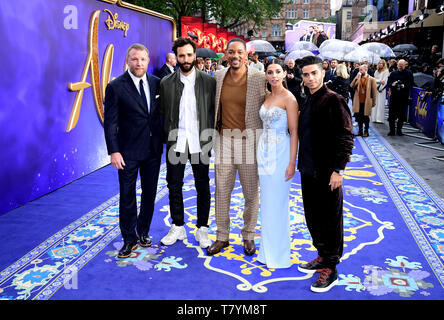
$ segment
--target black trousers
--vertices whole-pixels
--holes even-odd
[[[330,175],[316,176],[301,174],[301,184],[306,223],[312,238],[314,247],[316,248],[320,257],[322,257],[327,267],[334,268],[338,264],[343,252],[343,198],[342,187],[336,189],[332,191],[329,185]]]
[[[409,101],[409,96],[400,94],[402,95],[397,94],[399,95],[392,95],[390,98],[389,104],[389,108],[388,121],[391,122],[395,122],[397,119],[399,124],[405,122],[406,118],[406,114]]]
[[[148,235],[153,215],[155,199],[157,191],[157,186],[161,160],[161,155],[151,152],[149,157],[144,160],[136,160],[124,159],[126,165],[123,170],[118,170],[120,189],[120,195],[119,214],[121,234],[125,242],[133,243],[137,241],[137,235]],[[136,184],[139,172],[140,172],[141,190],[141,202],[139,215],[137,213]]]
[[[365,107],[365,103],[360,103],[359,111],[358,114],[357,112],[355,117],[358,124],[359,131],[363,132],[362,131],[364,126],[365,129],[363,130],[368,131],[369,127],[370,117],[365,115],[364,113]]]
[[[166,177],[169,194],[170,214],[172,219],[172,223],[178,226],[183,226],[185,222],[184,219],[184,209],[182,188],[183,186],[184,172],[187,161],[189,159],[192,167],[197,195],[197,220],[196,224],[197,228],[203,226],[208,228],[208,222],[211,197],[209,181],[209,160],[210,154],[206,155],[201,153],[189,154],[188,147],[184,153],[173,152],[170,147],[167,153],[167,173]]]

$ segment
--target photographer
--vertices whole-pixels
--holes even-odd
[[[442,67],[438,67],[433,70],[434,76],[434,80],[432,86],[425,88],[426,92],[426,93],[423,99],[425,99],[429,96],[431,96],[432,102],[435,103],[444,103],[444,66],[440,66]]]
[[[390,91],[389,112],[388,120],[390,129],[388,136],[395,136],[395,122],[398,121],[396,129],[396,134],[402,137],[402,127],[405,120],[407,107],[409,102],[410,91],[413,86],[413,75],[410,71],[406,69],[406,61],[402,59],[398,61],[397,66],[398,70],[393,71],[388,78],[387,87]]]

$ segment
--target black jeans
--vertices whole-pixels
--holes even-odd
[[[360,131],[362,132],[364,125],[364,129],[367,133],[369,128],[370,117],[365,115],[364,112],[365,108],[365,104],[364,103],[360,103],[360,106],[359,111],[356,115],[356,120],[358,123],[359,132]]]
[[[328,268],[334,268],[338,264],[343,252],[343,199],[342,186],[332,191],[329,185],[330,177],[329,175],[314,176],[301,174],[301,184],[306,223],[312,238],[314,247],[317,249],[319,255],[323,260]]]
[[[183,186],[184,172],[187,160],[190,160],[194,178],[197,195],[197,220],[196,224],[197,228],[203,226],[208,228],[208,222],[210,207],[211,196],[209,182],[209,159],[210,155],[197,154],[189,154],[188,147],[184,153],[179,153],[172,150],[168,150],[166,159],[167,169],[166,181],[169,192],[170,215],[172,219],[172,223],[178,226],[184,225],[184,209],[182,188]]]
[[[137,235],[148,235],[153,215],[155,199],[157,191],[157,186],[161,160],[161,155],[153,154],[146,159],[141,161],[137,160],[124,159],[126,165],[123,170],[118,170],[120,193],[119,214],[121,234],[125,242],[133,243],[137,241]],[[137,215],[136,184],[139,171],[142,191],[140,211]]]

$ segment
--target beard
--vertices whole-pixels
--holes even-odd
[[[177,60],[177,64],[182,72],[186,73],[192,70],[193,66],[194,68],[195,61],[194,61],[190,63],[185,63],[183,64],[178,61]]]
[[[137,69],[134,67],[130,67],[130,70],[133,75],[140,78],[141,77],[147,72],[147,69],[142,69],[144,70]]]

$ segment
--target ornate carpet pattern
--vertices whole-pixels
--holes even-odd
[[[170,228],[168,193],[165,178],[167,169],[162,165],[156,201],[156,210],[150,233],[153,238],[153,247],[139,248],[127,259],[116,258],[122,244],[118,224],[118,195],[113,197],[54,234],[0,273],[0,299],[38,300],[55,299],[302,299],[356,299],[416,299],[439,300],[444,298],[444,203],[374,129],[368,138],[357,138],[351,161],[346,168],[344,179],[344,253],[338,269],[339,285],[323,295],[312,293],[308,288],[316,277],[298,272],[297,265],[311,260],[317,255],[304,220],[299,174],[293,179],[290,202],[292,265],[289,269],[269,269],[256,261],[256,255],[249,257],[243,253],[240,232],[243,225],[242,217],[244,202],[241,185],[237,180],[232,196],[230,247],[210,258],[194,239],[196,216],[196,195],[191,167],[187,165],[183,190],[188,239],[168,247],[161,245],[160,240]],[[212,198],[209,226],[210,239],[215,241],[216,229],[214,213],[214,198]],[[259,245],[261,223],[259,214],[255,242]],[[211,187],[214,196],[214,164],[210,168]]]

